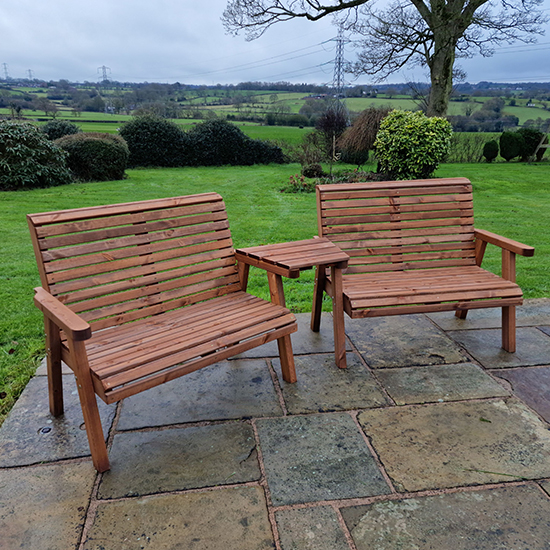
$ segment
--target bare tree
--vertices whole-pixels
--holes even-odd
[[[495,46],[502,42],[509,43],[519,40],[528,43],[535,42],[535,34],[542,34],[541,27],[548,19],[539,8],[543,0],[395,0],[386,8],[377,8],[373,0],[229,0],[222,18],[227,30],[234,33],[244,30],[248,39],[255,39],[274,23],[295,18],[305,18],[313,21],[333,14],[341,27],[362,36],[358,42],[361,51],[354,69],[357,74],[371,74],[381,80],[409,64],[419,64],[429,68],[431,85],[427,108],[428,116],[446,114],[453,81],[453,71],[457,57],[470,57],[478,53],[485,56],[491,55]]]

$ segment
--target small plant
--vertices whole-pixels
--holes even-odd
[[[46,123],[41,129],[47,136],[49,140],[53,141],[62,137],[66,135],[70,135],[78,133],[82,130],[75,124],[71,122],[62,120],[53,120]]]
[[[392,177],[398,179],[406,179],[425,178],[431,176],[438,166],[448,153],[452,134],[451,124],[445,119],[438,117],[426,117],[421,111],[413,112],[393,110],[382,120],[374,147],[379,163],[379,172],[387,173]]]
[[[71,183],[71,174],[66,165],[66,153],[49,140],[44,133],[32,124],[9,121],[0,121],[0,190],[10,190],[41,187],[48,187]]]
[[[317,182],[316,180],[307,180],[304,175],[297,174],[290,176],[289,181],[281,190],[281,192],[290,193],[311,193],[315,191],[315,187]]]
[[[317,163],[313,163],[303,167],[301,171],[302,175],[307,178],[319,178],[324,176],[325,174],[321,165]]]
[[[491,140],[484,145],[483,152],[483,156],[487,162],[491,162],[498,156],[499,150],[499,146],[497,140]]]
[[[56,140],[56,144],[68,153],[67,163],[76,180],[83,181],[105,181],[120,180],[124,178],[130,152],[124,140],[120,136],[103,133],[80,133],[66,136]]]

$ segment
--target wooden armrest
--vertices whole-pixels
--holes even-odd
[[[91,338],[92,334],[90,325],[42,287],[37,287],[35,290],[34,303],[42,312],[48,318],[64,331],[67,337],[75,341],[82,341]]]
[[[476,238],[488,243],[495,245],[514,253],[524,256],[530,257],[534,255],[535,248],[493,233],[485,230],[474,229],[474,233]]]

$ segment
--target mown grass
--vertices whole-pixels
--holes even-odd
[[[25,218],[27,213],[149,199],[212,191],[219,192],[226,201],[235,247],[241,247],[309,238],[316,234],[316,210],[314,194],[282,194],[279,190],[300,167],[292,164],[242,167],[128,170],[128,179],[117,182],[74,184],[65,187],[0,193],[0,215],[2,222],[2,237],[0,250],[0,424],[26,384],[44,353],[42,318],[32,301],[33,288],[40,283]],[[438,177],[464,176],[470,178],[474,186],[477,226],[535,246],[537,250],[534,258],[518,258],[518,280],[527,298],[550,296],[548,274],[550,267],[550,234],[548,230],[547,213],[550,208],[550,164],[528,165],[517,163],[493,164],[445,164],[436,172]],[[313,271],[307,271],[297,280],[285,281],[285,289],[288,306],[295,312],[310,311]],[[249,290],[262,297],[268,298],[267,280],[263,271],[252,269]],[[484,266],[498,274],[500,267],[499,250],[491,246]]]

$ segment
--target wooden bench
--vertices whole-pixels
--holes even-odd
[[[533,256],[534,248],[474,227],[472,187],[470,182],[463,178],[429,180],[321,185],[317,187],[318,225],[319,235],[328,238],[350,256],[347,270],[334,270],[329,276],[325,269],[317,269],[311,327],[315,331],[319,330],[323,291],[332,297],[335,328],[336,363],[342,368],[346,367],[343,311],[353,318],[445,311],[455,311],[457,316],[464,319],[469,309],[502,307],[502,347],[509,352],[515,352],[515,306],[522,304],[522,291],[515,282],[515,255]],[[498,276],[480,267],[488,242],[502,248],[502,277]]]
[[[272,290],[273,304],[244,292],[234,252],[224,202],[216,192],[197,195],[27,215],[42,284],[36,291],[35,304],[44,313],[51,414],[57,416],[63,413],[61,360],[74,371],[94,465],[98,471],[109,470],[109,462],[95,394],[109,404],[276,339],[279,345],[283,377],[286,382],[296,382],[290,335],[297,330],[295,316],[282,306],[285,299]]]

